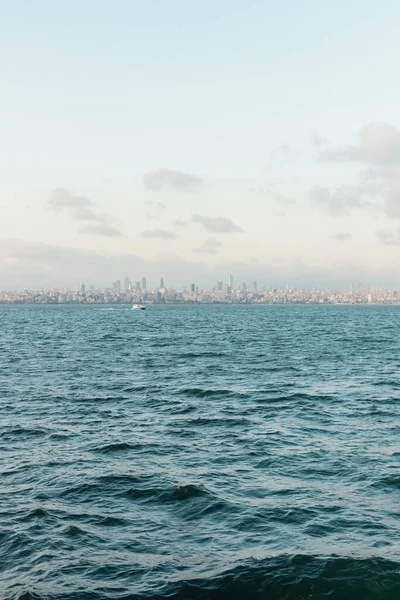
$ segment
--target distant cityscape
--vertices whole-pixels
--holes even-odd
[[[59,288],[45,290],[0,291],[0,304],[128,304],[132,303],[153,304],[386,304],[391,305],[400,304],[400,294],[393,289],[362,284],[353,284],[350,289],[341,291],[317,289],[296,289],[288,284],[284,287],[275,287],[259,286],[255,280],[249,285],[244,282],[236,285],[232,274],[229,274],[227,281],[218,280],[211,289],[201,289],[194,282],[179,290],[167,286],[162,276],[158,286],[149,288],[146,277],[142,277],[139,281],[133,282],[127,277],[122,280],[117,280],[107,289],[98,289],[93,285],[88,286],[81,282],[74,290]]]

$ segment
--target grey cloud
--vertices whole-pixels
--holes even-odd
[[[143,183],[146,188],[150,190],[161,190],[167,188],[171,188],[183,192],[191,191],[195,188],[200,186],[203,182],[201,178],[195,175],[181,171],[165,168],[152,171],[143,176]]]
[[[271,153],[271,157],[274,158],[282,160],[288,160],[295,157],[297,154],[298,156],[298,151],[288,143],[284,143],[284,144],[274,149]]]
[[[277,203],[282,205],[295,204],[295,200],[273,189],[274,184],[270,184],[267,188],[249,188],[249,192],[257,196],[270,197],[276,201]]]
[[[110,224],[106,222],[101,222],[103,223],[90,224],[86,227],[80,229],[79,233],[83,235],[97,236],[112,237],[121,237],[121,232]]]
[[[211,254],[215,254],[218,252],[218,248],[222,245],[217,239],[213,238],[208,238],[203,244],[202,246],[193,249],[193,252]]]
[[[90,206],[93,204],[91,200],[85,197],[79,196],[73,194],[68,190],[64,188],[56,188],[51,195],[51,197],[48,203],[48,207],[57,210],[61,210],[66,208],[79,209]]]
[[[151,200],[147,200],[144,205],[150,207],[151,211],[147,210],[145,213],[146,218],[149,220],[158,219],[161,211],[165,210],[167,208],[166,207],[163,203],[159,202],[154,202]]]
[[[2,289],[28,288],[33,289],[62,286],[75,288],[79,280],[107,288],[120,275],[128,274],[133,280],[146,275],[150,285],[157,285],[161,274],[173,285],[180,286],[193,282],[207,289],[216,279],[220,279],[225,273],[233,273],[238,281],[258,281],[260,285],[274,286],[283,285],[289,281],[293,287],[311,287],[315,285],[325,289],[349,286],[352,281],[373,282],[379,285],[394,285],[398,280],[398,267],[383,268],[345,262],[336,266],[312,266],[302,261],[261,263],[261,261],[233,261],[221,262],[210,267],[206,261],[190,261],[177,257],[154,261],[145,260],[133,254],[110,255],[73,248],[26,242],[19,240],[0,240],[0,268],[2,275],[0,285]]]
[[[294,204],[295,200],[278,192],[271,190],[269,192],[269,196],[270,196],[278,203],[282,205]]]
[[[317,147],[323,146],[324,145],[328,143],[328,139],[327,138],[320,135],[316,132],[314,130],[311,134],[312,143]]]
[[[390,125],[383,123],[373,123],[362,129],[359,134],[359,142],[355,145],[350,145],[343,147],[329,148],[321,152],[318,157],[320,161],[338,162],[359,161],[369,164],[378,166],[394,164],[400,164],[400,131],[396,128]]]
[[[354,238],[353,237],[350,233],[342,232],[340,232],[333,235],[331,237],[339,241],[348,241]]]
[[[77,220],[92,221],[103,222],[107,219],[102,215],[95,213],[93,209],[84,206],[75,209],[74,214],[74,218]]]
[[[313,200],[324,210],[334,216],[348,214],[351,209],[370,207],[373,205],[371,201],[381,197],[381,191],[379,185],[368,181],[353,185],[343,185],[333,189],[321,186],[317,186],[312,189],[310,193]]]
[[[193,222],[201,224],[206,230],[215,233],[226,233],[243,232],[242,228],[233,223],[231,219],[224,217],[209,217],[198,215],[193,215],[192,220]]]
[[[165,240],[169,239],[173,239],[176,238],[176,234],[172,232],[167,230],[163,230],[159,229],[161,230],[146,230],[141,233],[141,237],[148,238],[165,239]]]
[[[174,222],[175,225],[180,226],[185,226],[191,222],[191,219],[184,220],[182,219],[176,219]]]
[[[400,246],[400,227],[393,231],[387,230],[380,230],[376,232],[376,234],[378,238],[383,244],[387,245]]]
[[[74,220],[89,222],[88,226],[79,230],[79,233],[110,237],[116,237],[121,235],[120,231],[111,225],[112,218],[96,211],[96,206],[94,202],[87,198],[73,194],[68,190],[64,188],[57,188],[52,194],[50,199],[47,204],[48,208],[59,212],[67,210]]]

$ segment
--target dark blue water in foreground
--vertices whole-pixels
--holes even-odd
[[[341,599],[400,599],[400,307],[152,306],[143,312],[118,307],[0,307],[0,598],[5,599],[165,599]]]

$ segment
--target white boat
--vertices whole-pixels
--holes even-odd
[[[133,304],[132,309],[133,310],[144,310],[147,308],[143,305],[139,304]]]

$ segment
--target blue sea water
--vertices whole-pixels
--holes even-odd
[[[2,599],[90,600],[111,599],[216,599],[337,600],[400,599],[400,307],[304,306],[151,306],[144,312],[125,307],[71,306],[4,306],[0,308],[0,593]]]

